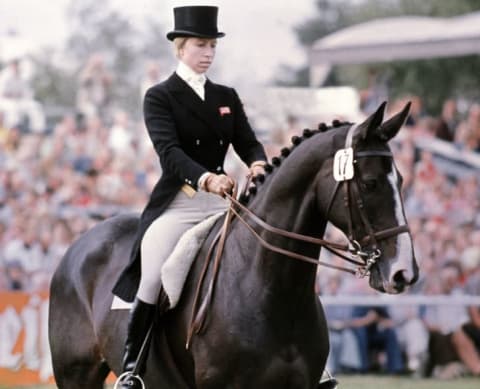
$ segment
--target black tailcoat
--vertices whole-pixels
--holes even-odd
[[[138,230],[129,265],[122,274],[114,287],[113,292],[126,301],[132,301],[136,294],[141,275],[140,260],[140,242],[149,225],[164,212],[184,184],[189,185],[197,191],[197,182],[201,175],[208,171],[218,174],[224,172],[223,165],[226,153],[230,144],[242,160],[248,165],[257,160],[266,160],[264,149],[257,139],[249,124],[239,97],[234,89],[206,81],[204,102],[175,72],[165,81],[152,87],[147,91],[144,101],[144,116],[149,135],[160,160],[163,171],[151,194],[150,199],[141,216]]]

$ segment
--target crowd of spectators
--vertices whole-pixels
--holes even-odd
[[[98,55],[89,59],[78,81],[77,105],[70,110],[47,131],[42,126],[45,122],[27,119],[33,114],[28,110],[18,108],[16,120],[12,119],[10,108],[15,105],[5,93],[0,96],[0,290],[16,290],[31,291],[46,290],[54,270],[66,250],[75,238],[99,221],[118,212],[136,211],[142,208],[161,171],[141,120],[132,120],[126,112],[118,109],[110,98],[109,88],[115,78]],[[411,96],[412,112],[404,128],[392,144],[397,165],[404,178],[403,191],[406,211],[415,245],[416,254],[421,270],[419,283],[408,293],[427,295],[480,294],[480,256],[479,181],[478,169],[465,170],[465,174],[452,175],[437,164],[432,151],[416,147],[419,141],[433,139],[454,145],[460,153],[480,153],[480,105],[471,103],[464,112],[459,112],[456,99],[446,101],[440,117],[431,117],[423,110],[421,98]],[[446,378],[466,373],[480,374],[479,344],[473,347],[468,326],[479,326],[478,307],[433,305],[401,307],[325,306],[330,327],[332,347],[329,365],[332,372],[368,372],[378,368],[393,374],[409,372],[419,375],[431,374]],[[325,295],[372,294],[366,282],[342,274],[321,269],[318,275],[318,292]],[[279,131],[271,131],[272,137],[265,143],[270,158],[274,155],[297,129],[292,120]],[[148,63],[144,80],[139,80],[139,105],[144,90],[158,79],[158,69],[155,63]],[[17,82],[17,87],[28,90],[29,107],[36,107],[33,116],[42,110],[35,100],[28,84]],[[393,113],[405,102],[398,100],[388,105]],[[12,72],[11,65],[6,65],[2,71]],[[255,116],[250,118],[255,128]]]
[[[106,69],[101,57],[95,54],[87,62],[79,77],[77,103],[49,128],[31,128],[25,118],[26,112],[19,114],[17,121],[6,121],[4,114],[11,107],[0,104],[0,290],[46,290],[54,270],[65,251],[75,238],[100,220],[120,211],[138,210],[145,204],[152,186],[161,172],[142,122],[130,118],[128,113],[116,108],[110,98],[109,87],[113,78]],[[28,83],[21,81],[19,88],[30,89]],[[9,71],[12,65],[8,64],[3,71]]]
[[[398,137],[391,142],[397,165],[404,179],[403,190],[405,209],[414,242],[416,257],[420,267],[420,281],[407,293],[422,296],[480,296],[480,218],[479,165],[465,166],[459,170],[449,168],[433,150],[418,145],[436,144],[452,146],[466,160],[478,160],[480,141],[480,105],[474,103],[461,115],[454,100],[446,101],[440,118],[429,116],[423,111],[419,97],[408,97],[412,102],[412,113]],[[328,365],[332,371],[365,373],[374,370],[390,373],[411,373],[417,376],[434,376],[440,378],[452,378],[468,374],[480,375],[480,344],[478,335],[480,331],[479,306],[437,304],[408,306],[391,304],[387,306],[326,306],[326,313],[333,345]],[[365,295],[373,293],[365,282],[354,281],[348,276],[322,269],[318,277],[318,292],[324,295]],[[397,101],[392,108],[393,113],[398,111],[405,101]],[[338,232],[333,229],[331,233],[333,240]],[[333,281],[335,288],[330,288]]]

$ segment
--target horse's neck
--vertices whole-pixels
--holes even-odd
[[[269,177],[266,184],[258,189],[258,193],[251,206],[251,210],[269,224],[280,229],[301,234],[319,237],[323,235],[326,223],[320,219],[314,189],[315,170],[309,172],[307,168],[300,168],[305,163],[300,163],[297,169],[295,161],[291,162],[287,159],[281,167]],[[278,254],[262,247],[259,242],[255,241],[255,264],[266,285],[284,290],[290,295],[301,284],[313,290],[316,270],[315,266],[301,261]],[[261,235],[270,243],[282,248],[317,259],[320,247],[307,244],[303,242],[279,236],[262,230]],[[250,241],[255,240],[253,235],[249,235]]]
[[[254,212],[269,223],[276,227],[293,232],[309,235],[323,234],[326,222],[321,220],[316,195],[317,175],[324,159],[312,150],[313,146],[301,150],[284,160],[281,166],[274,171],[264,187],[260,186],[251,208]],[[300,249],[305,246],[300,243]]]

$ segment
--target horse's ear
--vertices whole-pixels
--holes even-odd
[[[403,125],[408,115],[411,106],[411,102],[408,102],[402,110],[402,111],[392,117],[381,125],[377,130],[377,135],[382,141],[386,142],[393,138],[398,132]]]
[[[369,116],[359,127],[359,132],[362,139],[366,139],[368,135],[378,129],[382,122],[385,109],[387,103],[385,100],[378,108],[375,113]]]

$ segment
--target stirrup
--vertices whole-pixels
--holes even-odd
[[[327,370],[329,369],[325,369],[323,374],[322,375],[322,379],[325,374],[326,376],[327,377],[322,380],[321,378],[318,385],[319,388],[324,389],[322,388],[329,389],[337,389],[338,387],[338,382],[334,376]]]
[[[146,388],[143,380],[139,375],[129,371],[123,373],[119,376],[115,382],[113,389],[119,389],[119,384],[123,384],[122,383],[123,380],[130,379],[134,381],[133,383],[128,385],[134,387],[135,385],[135,381],[140,384],[142,389]]]
[[[334,378],[329,378],[323,381],[318,384],[318,388],[323,389],[338,389],[338,381]]]

